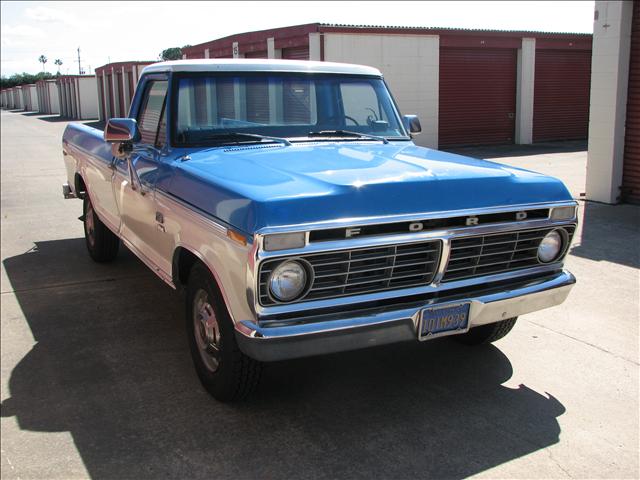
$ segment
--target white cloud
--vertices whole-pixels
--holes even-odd
[[[26,18],[40,22],[49,23],[57,22],[64,23],[73,23],[74,19],[72,15],[52,8],[41,6],[31,8],[27,8],[24,13]]]
[[[2,37],[40,37],[44,36],[44,32],[41,29],[27,25],[4,25],[1,27],[2,31]]]
[[[2,30],[1,41],[0,43],[3,49],[3,56],[5,52],[5,48],[16,48],[24,46],[43,37],[46,33],[38,28],[27,25],[17,24],[19,25],[2,25],[1,30]]]

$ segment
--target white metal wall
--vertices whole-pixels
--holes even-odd
[[[50,114],[60,114],[60,108],[58,90],[56,85],[54,81],[49,81],[45,84],[48,91],[50,106]]]
[[[594,23],[588,152],[586,188],[586,199],[608,203],[617,203],[620,199],[620,187],[622,183],[625,126],[626,113],[633,1],[615,2],[595,1],[595,9],[598,14]]]
[[[88,76],[86,77],[78,77],[76,85],[77,92],[76,94],[79,98],[81,119],[96,119],[99,117],[98,104],[98,94],[96,86],[96,76]]]
[[[382,71],[402,114],[416,114],[420,117],[423,133],[415,137],[415,142],[420,145],[436,148],[438,140],[439,46],[439,36],[405,35],[378,35],[331,33],[324,33],[324,61],[330,61],[352,63],[374,66]]]

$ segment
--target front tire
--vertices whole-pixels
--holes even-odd
[[[518,317],[514,317],[498,322],[479,326],[471,329],[465,334],[453,336],[455,339],[461,343],[472,346],[490,344],[506,336],[514,327]]]
[[[85,193],[83,207],[84,230],[87,249],[92,259],[97,262],[102,263],[109,262],[115,259],[119,249],[120,239],[104,225],[98,217],[94,209],[88,194],[89,193]]]
[[[262,364],[242,353],[237,344],[233,324],[210,272],[204,265],[197,263],[191,270],[188,283],[186,299],[186,324],[191,354],[199,379],[207,391],[216,399],[223,402],[230,402],[240,400],[248,396],[256,387],[260,378]]]

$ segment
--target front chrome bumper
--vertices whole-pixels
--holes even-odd
[[[389,306],[336,314],[285,320],[274,326],[261,326],[251,321],[239,321],[235,326],[236,338],[241,349],[246,355],[261,361],[273,361],[331,353],[405,341],[417,341],[420,313],[423,308],[470,302],[469,322],[471,327],[487,324],[561,304],[566,299],[576,280],[570,272],[564,270],[544,277],[520,282],[512,285],[491,287],[469,296],[458,294],[449,298],[441,298],[408,304]]]
[[[64,199],[68,199],[77,198],[76,194],[73,192],[69,184],[65,182],[62,186],[62,191]]]

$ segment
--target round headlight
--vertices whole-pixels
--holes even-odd
[[[272,294],[276,300],[286,302],[291,301],[301,295],[307,284],[307,273],[305,268],[297,261],[285,261],[276,267],[269,277],[269,287]]]
[[[547,234],[542,240],[538,248],[538,259],[544,263],[548,263],[556,259],[559,255],[562,249],[562,237],[559,232],[554,230]]]

